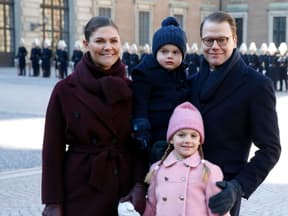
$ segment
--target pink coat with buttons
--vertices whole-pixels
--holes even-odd
[[[208,207],[208,201],[211,196],[219,192],[220,190],[215,183],[223,179],[223,175],[221,170],[218,166],[206,161],[205,162],[209,169],[210,173],[208,181],[204,182],[202,178],[204,168],[200,156],[198,152],[191,156],[183,160],[179,161],[175,156],[174,152],[171,152],[160,167],[157,169],[159,161],[152,165],[151,169],[155,169],[148,191],[148,195],[146,204],[146,208],[143,216],[190,216],[194,215],[199,216],[215,216],[218,214],[213,214]],[[229,216],[228,212],[225,216]]]

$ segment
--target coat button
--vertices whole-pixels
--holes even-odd
[[[111,144],[116,144],[118,141],[118,139],[114,137],[115,138],[112,138],[111,142],[113,143]]]
[[[183,201],[184,200],[184,196],[182,195],[180,195],[179,198],[179,200]]]
[[[90,142],[91,142],[91,144],[95,145],[97,143],[97,139],[96,138],[92,138]]]
[[[118,173],[118,169],[114,169],[113,172],[114,175],[117,176],[119,172]]]
[[[75,119],[79,119],[80,117],[80,113],[76,111],[74,113],[73,111],[73,116]]]
[[[167,197],[162,197],[162,200],[166,202],[167,201]]]
[[[185,182],[186,177],[185,179],[185,177],[181,177],[181,181],[184,182]]]
[[[168,178],[168,177],[165,176],[164,179],[166,181],[170,180]]]

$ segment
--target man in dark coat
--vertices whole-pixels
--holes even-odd
[[[274,51],[273,48],[275,45],[276,44],[272,43],[269,46],[269,54],[267,58],[267,71],[265,75],[270,78],[273,82],[274,89],[277,90],[277,83],[279,79],[280,75],[279,69],[278,65],[279,65],[277,53],[276,52],[277,49],[276,46]],[[274,44],[274,46],[272,45]]]
[[[259,63],[259,72],[264,75],[267,73],[267,69],[269,64],[268,59],[268,47],[266,43],[262,43],[260,48]]]
[[[287,46],[284,42],[280,44],[279,49],[279,55],[277,61],[278,61],[279,75],[280,87],[279,91],[284,91],[284,87],[283,85],[285,84],[285,88],[287,92],[287,86],[288,82],[287,71],[288,62],[287,53]],[[284,81],[284,84],[283,83]]]
[[[73,70],[75,69],[78,63],[81,59],[83,55],[83,51],[81,49],[81,43],[80,41],[76,41],[74,45],[74,49],[72,55],[71,60],[73,63]]]
[[[126,73],[127,77],[129,77],[128,72],[129,65],[130,61],[130,47],[128,42],[125,42],[122,48],[122,56],[121,58],[122,62],[125,66]]]
[[[41,56],[42,62],[41,67],[42,65],[43,77],[50,77],[51,73],[51,67],[52,53],[52,49],[50,48],[51,44],[50,40],[49,39],[45,39],[44,42],[44,46],[42,50],[42,54]]]
[[[26,48],[25,47],[24,41],[22,38],[21,42],[20,46],[19,46],[16,58],[18,58],[19,66],[19,73],[18,75],[22,76],[26,76],[26,57],[28,53]]]
[[[206,17],[201,24],[200,33],[202,44],[204,58],[200,66],[200,72],[193,79],[191,85],[191,102],[197,106],[203,116],[205,131],[205,141],[203,145],[204,155],[210,161],[220,166],[224,174],[224,181],[217,182],[217,186],[221,188],[221,192],[210,198],[209,202],[209,206],[213,212],[222,215],[230,210],[231,216],[238,216],[240,211],[241,197],[248,199],[250,196],[263,181],[279,159],[281,150],[276,109],[276,98],[271,80],[246,65],[236,49],[237,40],[236,33],[236,23],[232,16],[224,12],[216,12]],[[254,156],[248,161],[249,152],[253,142],[258,149]]]
[[[259,58],[256,52],[257,52],[256,42],[255,44],[255,42],[251,42],[249,48],[249,54],[247,55],[248,59],[248,65],[257,71],[259,71],[260,63]]]
[[[39,76],[40,72],[40,68],[41,52],[40,43],[38,39],[35,39],[32,44],[31,54],[30,55],[30,59],[32,64],[33,76]]]
[[[130,55],[129,56],[128,71],[128,76],[131,77],[133,69],[138,65],[140,60],[138,54],[138,49],[136,44],[132,44],[130,49],[131,51]]]
[[[69,58],[68,51],[66,49],[67,46],[65,41],[64,40],[60,40],[58,43],[58,47],[59,49],[57,51],[57,61],[59,73],[59,78],[62,79],[66,77],[67,77],[68,73],[68,66]]]
[[[188,66],[187,71],[188,69],[188,74],[189,76],[193,76],[196,72],[198,72],[200,61],[200,55],[196,52],[198,52],[198,47],[196,43],[193,43],[191,47],[190,52],[187,53],[184,61]]]

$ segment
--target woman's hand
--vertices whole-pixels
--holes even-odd
[[[124,202],[129,201],[132,203],[135,208],[135,210],[141,214],[143,214],[144,210],[145,210],[146,198],[145,198],[147,190],[147,186],[144,184],[140,183],[136,183],[134,187],[132,189],[128,195],[120,199],[120,202]]]
[[[42,211],[42,216],[63,216],[63,210],[61,205],[57,204],[47,204],[44,208],[43,213]]]

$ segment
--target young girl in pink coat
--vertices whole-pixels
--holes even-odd
[[[220,189],[216,186],[216,182],[223,180],[223,175],[221,169],[216,165],[203,159],[203,153],[201,145],[204,140],[204,134],[203,121],[200,112],[190,102],[185,102],[176,107],[170,119],[166,138],[169,144],[163,157],[161,160],[153,164],[145,180],[149,185],[145,211],[143,216],[190,216],[194,215],[199,216],[215,216],[208,207],[208,201],[211,196],[219,192]],[[230,216],[228,212],[225,216]]]

